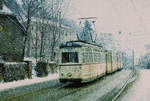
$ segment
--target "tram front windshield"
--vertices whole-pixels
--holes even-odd
[[[62,63],[78,63],[78,53],[76,52],[63,52],[62,55]]]

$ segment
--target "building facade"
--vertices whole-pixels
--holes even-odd
[[[55,52],[55,58],[57,58],[57,56],[59,49],[59,45],[62,43],[67,42],[65,41],[77,40],[76,33],[76,31],[69,27],[62,24],[61,25],[57,22],[51,21],[53,20],[49,20],[43,19],[45,20],[38,18],[33,18],[30,25],[31,38],[30,36],[31,42],[30,40],[31,44],[31,55],[34,56],[39,56],[40,54],[40,52],[41,50],[43,54],[43,58],[44,57],[48,59],[52,58],[51,57],[51,53],[54,52]],[[40,49],[43,48],[43,50]]]

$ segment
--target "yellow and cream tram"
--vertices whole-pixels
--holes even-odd
[[[91,81],[104,75],[107,73],[111,73],[117,70],[122,68],[121,63],[122,65],[122,61],[121,56],[119,53],[117,54],[112,51],[107,51],[102,48],[103,47],[95,44],[89,43],[82,41],[70,41],[65,43],[60,46],[60,53],[59,73],[59,78],[60,82],[65,82],[70,81],[77,82],[75,81],[82,82],[86,82]]]

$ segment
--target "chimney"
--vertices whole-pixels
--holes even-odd
[[[3,10],[3,4],[2,0],[0,0],[0,10]]]

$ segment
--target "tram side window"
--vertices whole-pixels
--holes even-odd
[[[83,63],[93,63],[93,58],[92,55],[93,57],[92,52],[91,48],[85,48],[83,54]]]
[[[93,63],[92,59],[93,57],[92,58],[92,53],[90,51],[89,56],[89,63]]]
[[[101,62],[104,63],[105,61],[105,55],[103,54],[101,54]]]
[[[88,63],[88,59],[89,61],[88,57],[89,57],[87,52],[86,52],[84,53],[83,54],[83,63]]]
[[[114,58],[115,63],[119,62],[118,61],[118,56],[116,54]]]
[[[94,62],[96,63],[100,63],[101,59],[100,53],[94,53]]]
[[[87,52],[83,53],[83,63],[92,63],[93,62],[92,59],[92,53],[90,52]]]
[[[107,61],[110,62],[111,62],[111,59],[110,54],[107,54]]]
[[[69,62],[74,63],[78,63],[78,53],[76,52],[63,52],[62,55],[62,63],[71,63]]]
[[[98,62],[101,63],[102,58],[101,53],[98,53]]]
[[[94,62],[97,63],[98,62],[97,59],[98,61],[96,53],[94,53]]]
[[[112,62],[112,55],[110,54],[109,53],[108,58],[109,62]]]

